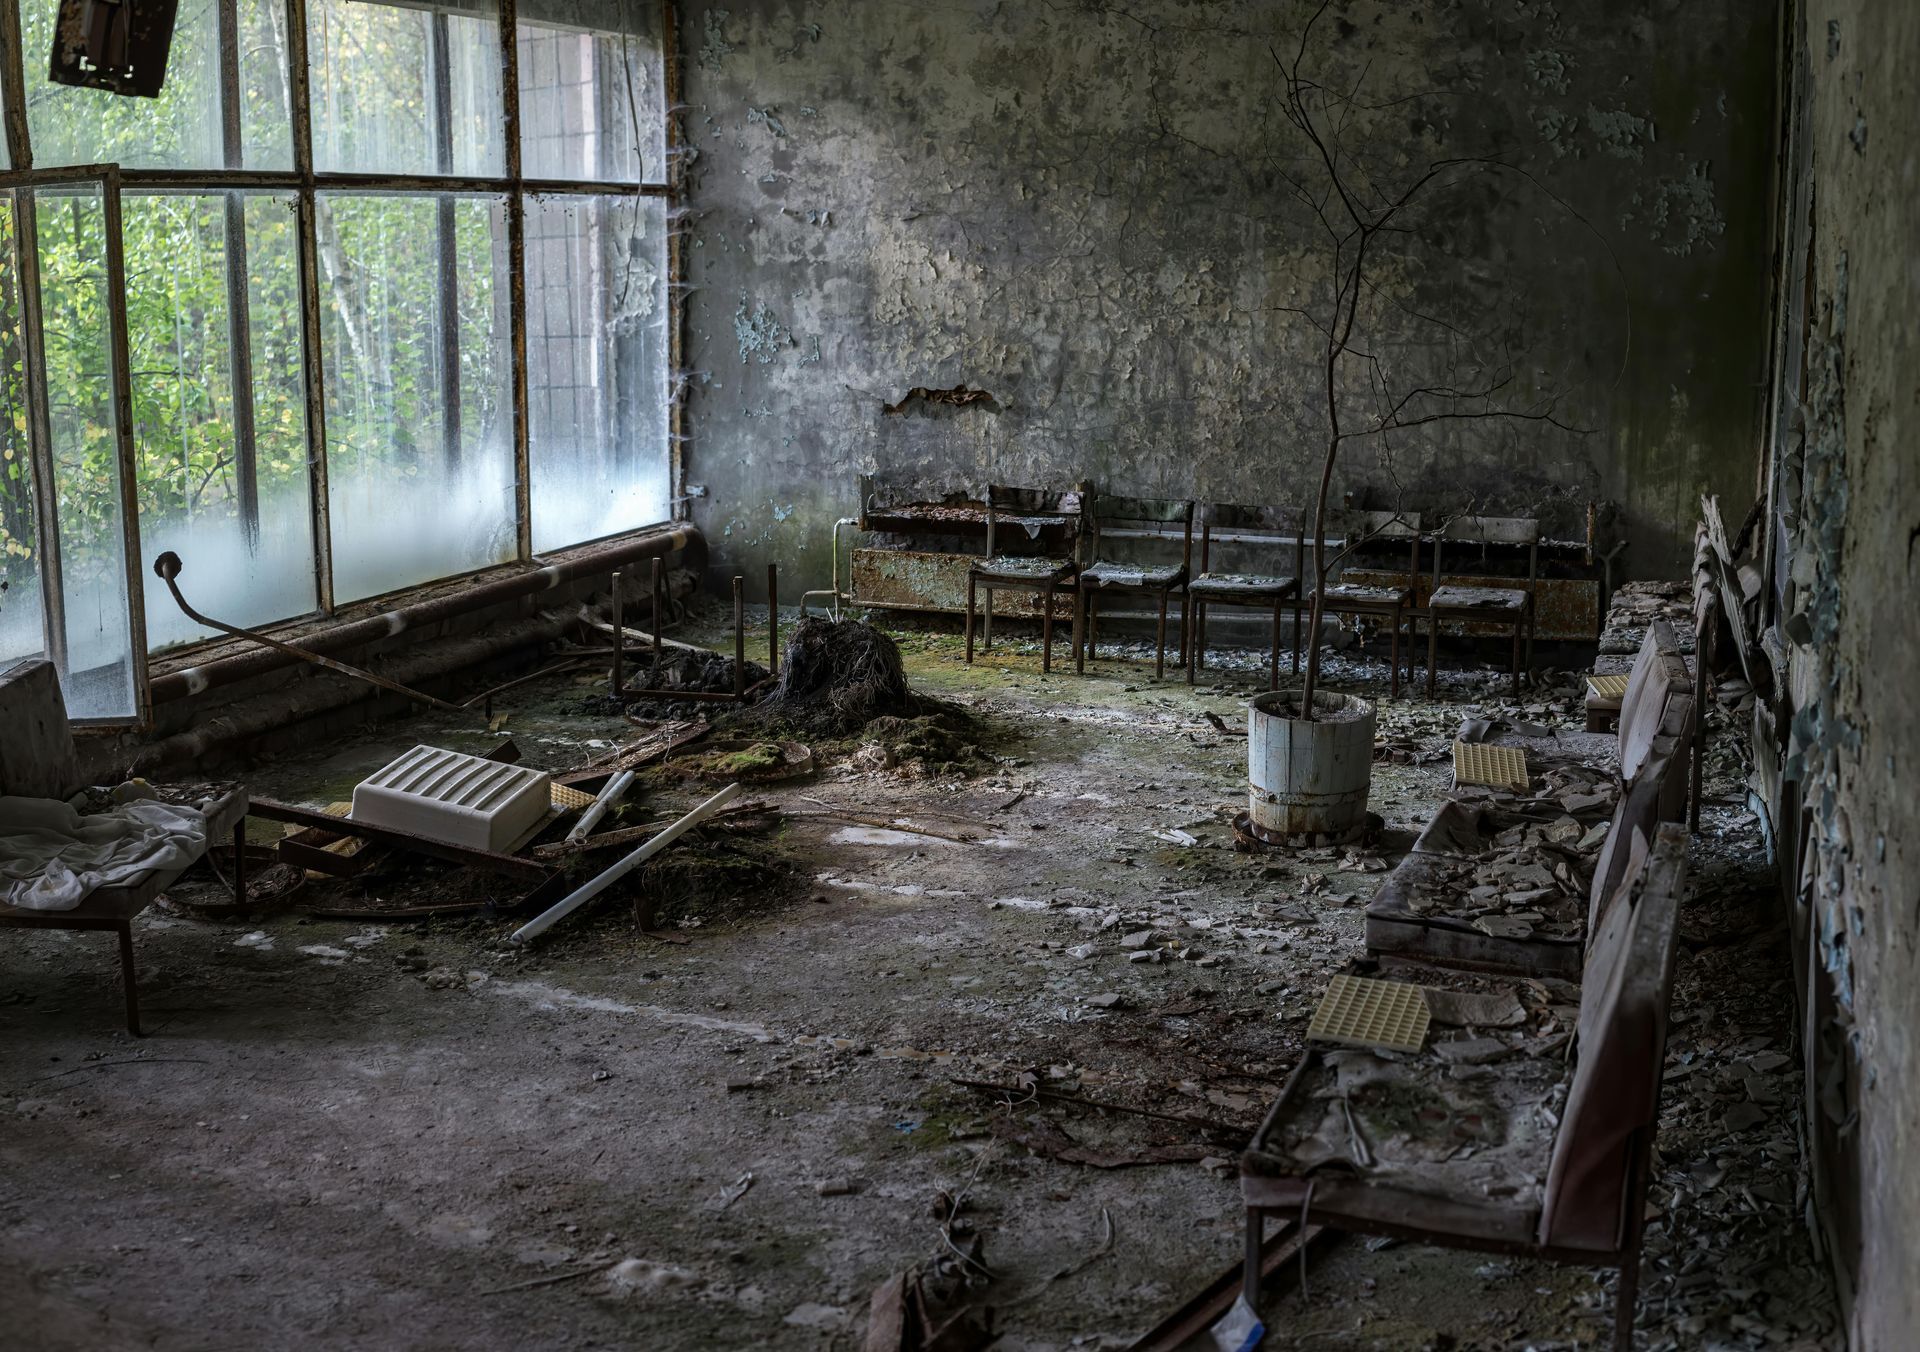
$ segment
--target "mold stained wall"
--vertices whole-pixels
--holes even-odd
[[[1811,81],[1812,281],[1803,471],[1789,464],[1778,497],[1794,520],[1795,598],[1786,609],[1810,614],[1793,649],[1794,736],[1787,765],[1798,770],[1810,821],[1815,959],[1833,998],[1814,1001],[1814,1084],[1845,1089],[1822,1095],[1812,1105],[1841,1143],[1827,1218],[1845,1285],[1853,1287],[1851,1346],[1866,1349],[1910,1348],[1920,1325],[1920,1008],[1920,719],[1915,716],[1915,672],[1920,670],[1920,269],[1920,108],[1911,75],[1920,62],[1920,5],[1851,0],[1813,0],[1805,5],[1806,67]]]
[[[853,512],[857,473],[936,490],[1004,482],[1261,503],[1306,501],[1325,440],[1309,311],[1330,297],[1325,239],[1286,181],[1312,165],[1281,109],[1279,68],[1314,6],[1284,0],[922,4],[877,0],[728,0],[680,7],[687,183],[687,476],[720,573],[783,569],[783,593],[827,583],[831,523]],[[1625,575],[1684,576],[1700,490],[1718,491],[1736,522],[1751,501],[1765,367],[1776,21],[1773,6],[1734,0],[1474,0],[1419,4],[1336,0],[1314,30],[1306,73],[1359,94],[1351,161],[1383,189],[1448,156],[1496,156],[1509,167],[1467,177],[1408,219],[1415,231],[1386,249],[1363,332],[1391,385],[1502,383],[1501,397],[1562,421],[1448,422],[1392,444],[1349,445],[1334,487],[1372,506],[1544,512],[1555,535],[1579,537],[1588,499],[1617,503]],[[991,392],[994,404],[880,413],[910,389],[965,384]],[[1365,370],[1355,367],[1351,397],[1366,408]]]

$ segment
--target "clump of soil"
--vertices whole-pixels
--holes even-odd
[[[786,646],[778,684],[759,708],[795,727],[827,736],[852,736],[880,717],[913,718],[923,713],[923,702],[908,686],[899,649],[889,636],[864,622],[805,617],[798,622]]]
[[[658,671],[651,670],[651,655],[644,650],[629,653],[630,668],[627,684],[669,691],[731,693],[735,688],[733,658],[714,651],[686,648],[668,648],[663,651]],[[747,659],[744,663],[744,688],[751,688],[768,677],[767,668]]]
[[[911,766],[928,773],[962,772],[983,761],[978,724],[964,711],[913,691],[907,680],[898,646],[890,636],[864,622],[807,617],[798,622],[787,644],[778,683],[764,701],[741,716],[741,722],[776,725],[819,738],[860,740],[855,762],[871,770]]]
[[[976,744],[977,730],[970,721],[956,711],[937,709],[912,719],[888,716],[873,720],[862,730],[863,743],[855,759],[871,769],[912,768],[928,773],[963,773],[987,760]]]

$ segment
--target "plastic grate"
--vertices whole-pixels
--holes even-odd
[[[1453,746],[1455,786],[1480,785],[1523,793],[1529,789],[1530,783],[1524,751],[1520,748],[1456,741]]]
[[[1415,984],[1355,977],[1335,974],[1309,1025],[1308,1040],[1417,1053],[1423,1048],[1431,1017],[1422,988]]]
[[[1590,674],[1585,678],[1590,696],[1602,701],[1611,701],[1617,703],[1623,700],[1629,683],[1629,675],[1623,674]]]
[[[595,795],[558,784],[550,784],[550,801],[552,810],[556,812],[573,811],[583,809],[594,801]]]

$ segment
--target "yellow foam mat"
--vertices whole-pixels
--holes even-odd
[[[1481,785],[1518,792],[1527,792],[1530,782],[1524,751],[1520,748],[1456,741],[1453,745],[1455,785]]]
[[[1629,676],[1624,674],[1590,674],[1585,677],[1589,694],[1599,700],[1619,702],[1623,700],[1628,686]]]
[[[595,796],[567,786],[556,784],[550,784],[550,800],[552,809],[557,812],[583,809],[594,801]]]
[[[1423,1048],[1431,1017],[1422,988],[1415,984],[1338,975],[1334,976],[1311,1020],[1307,1034],[1309,1040],[1416,1053]]]

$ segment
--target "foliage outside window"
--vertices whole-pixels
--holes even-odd
[[[536,0],[518,5],[509,35],[495,0],[428,6],[384,0],[183,0],[164,93],[150,101],[50,84],[44,70],[57,0],[0,0],[15,5],[23,51],[0,63],[9,134],[0,145],[0,666],[43,653],[57,662],[75,716],[120,721],[137,715],[146,653],[204,637],[157,583],[139,597],[138,573],[165,549],[187,561],[182,583],[199,608],[235,623],[259,626],[645,526],[670,516],[667,118],[661,0]],[[125,343],[127,449],[118,434],[114,343]],[[515,323],[523,326],[526,407],[515,407]],[[505,142],[517,103],[519,146]]]

